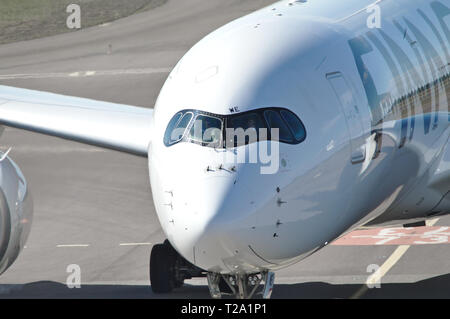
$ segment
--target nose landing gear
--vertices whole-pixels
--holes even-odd
[[[185,259],[173,248],[167,239],[163,244],[154,245],[151,252],[150,261],[150,278],[152,291],[157,294],[170,293],[174,289],[183,286],[184,280],[196,277],[203,277],[207,276],[208,281],[208,285],[212,298],[217,299],[222,298],[222,296],[233,296],[238,299],[250,299],[259,293],[265,299],[270,299],[273,290],[275,273],[267,271],[255,274],[222,274],[210,272],[208,273],[194,265]],[[261,283],[265,283],[259,291],[257,290],[261,287]]]
[[[170,293],[173,289],[183,287],[184,280],[193,278],[194,277],[204,277],[206,273],[202,270],[189,262],[185,259],[172,247],[167,239],[163,244],[154,245],[151,252],[150,261],[150,275],[151,287],[154,293]]]
[[[273,290],[275,275],[273,272],[266,271],[258,274],[244,274],[224,275],[216,273],[208,273],[207,277],[208,279],[208,284],[210,292],[212,298],[219,299],[224,295],[229,295],[234,296],[238,299],[251,299],[256,294],[261,282],[264,282],[264,287],[258,294],[262,295],[263,299],[270,299]]]

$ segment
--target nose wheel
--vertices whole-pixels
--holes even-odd
[[[151,285],[153,292],[158,293],[169,293],[176,287],[175,270],[175,257],[174,255],[167,245],[162,244],[158,244],[153,246],[151,253],[150,260],[150,277]]]
[[[194,277],[204,277],[205,273],[201,269],[190,263],[179,254],[172,246],[167,239],[163,244],[157,244],[152,247],[150,258],[150,268],[149,270],[151,287],[153,292],[157,294],[170,293],[175,289],[183,286],[184,280],[193,278]]]

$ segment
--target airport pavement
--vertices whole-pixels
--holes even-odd
[[[33,228],[26,247],[14,265],[0,277],[0,298],[203,298],[209,296],[205,279],[191,280],[182,288],[169,295],[154,295],[149,286],[148,266],[151,246],[165,240],[154,210],[150,189],[146,159],[18,130],[6,129],[1,141],[1,148],[13,147],[11,155],[21,167],[31,186],[35,204]],[[209,32],[229,21],[273,2],[269,0],[170,0],[166,4],[151,11],[145,12],[104,25],[46,38],[0,46],[0,84],[147,107],[152,107],[168,73],[187,50]],[[450,298],[450,246],[448,242],[448,229],[444,230],[445,244],[405,244],[360,245],[358,241],[345,245],[331,245],[304,261],[277,273],[277,282],[273,298]],[[81,267],[82,289],[67,289],[67,267],[74,263]],[[381,288],[366,289],[370,265],[379,265],[382,269]],[[442,217],[434,226],[450,226],[450,217]]]

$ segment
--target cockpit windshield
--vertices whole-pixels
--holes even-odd
[[[217,148],[221,146],[222,140],[223,124],[223,120],[217,117],[199,114],[195,119],[188,135],[188,139],[192,142],[201,144],[205,146],[213,147]]]
[[[208,147],[217,148],[232,148],[253,143],[260,141],[271,140],[289,144],[298,144],[304,141],[306,137],[306,131],[304,126],[300,119],[292,112],[283,108],[265,108],[256,110],[224,116],[196,110],[186,110],[176,113],[169,123],[164,136],[164,142],[166,146],[170,146],[182,141],[193,143]]]
[[[258,112],[248,112],[240,114],[231,117],[227,120],[227,124],[226,145],[229,147],[235,147],[249,144],[267,139],[267,134],[264,134],[265,128],[267,127],[265,121]]]
[[[172,119],[169,123],[168,127],[167,127],[164,139],[165,146],[169,146],[175,144],[182,140],[185,131],[193,117],[193,112],[178,112]]]

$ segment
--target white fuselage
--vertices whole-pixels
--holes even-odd
[[[149,150],[149,167],[153,196],[158,216],[164,231],[173,246],[189,261],[207,271],[225,273],[254,272],[285,267],[306,257],[357,226],[423,218],[450,210],[450,198],[445,196],[450,191],[448,138],[450,133],[448,108],[450,84],[450,36],[449,31],[450,11],[443,1],[415,0],[384,0],[377,3],[381,12],[381,28],[369,28],[367,23],[370,13],[365,9],[372,1],[348,1],[348,5],[338,8],[338,4],[318,0],[305,2],[282,1],[231,23],[209,35],[190,50],[172,72],[162,90],[154,110],[152,140]],[[270,107],[282,107],[294,112],[304,124],[308,137],[297,145],[279,143],[278,171],[274,174],[261,174],[261,167],[270,164],[224,162],[224,155],[257,148],[259,143],[240,146],[239,150],[217,149],[186,142],[167,147],[162,141],[169,121],[178,111],[192,109],[223,115]]]

